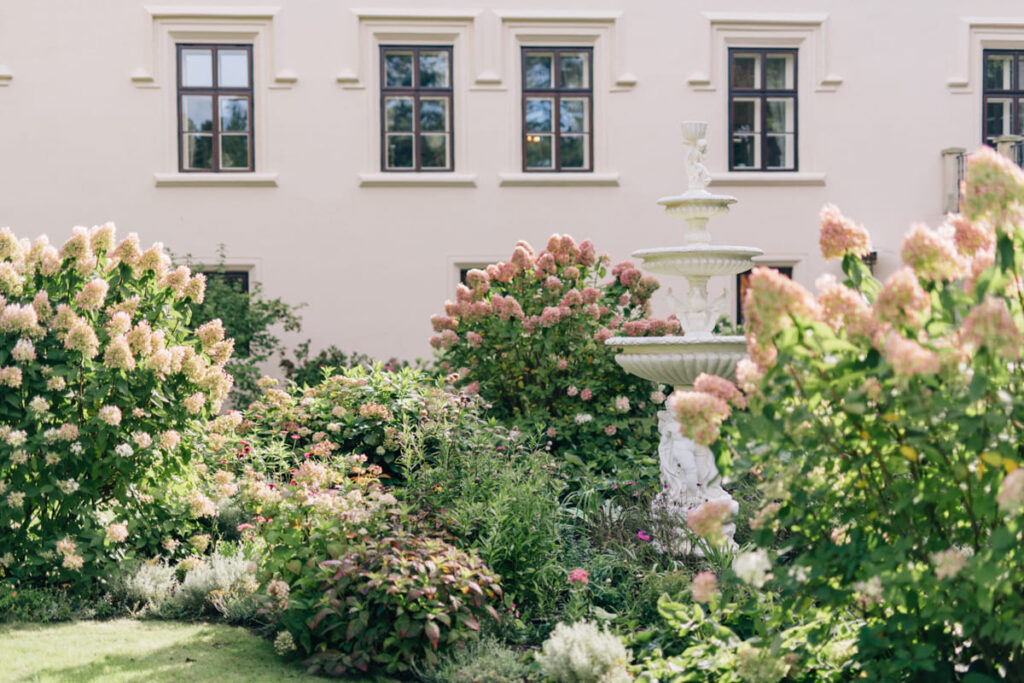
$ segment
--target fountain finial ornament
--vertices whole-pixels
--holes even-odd
[[[707,127],[706,122],[686,122],[682,124],[683,136],[682,144],[688,148],[686,155],[686,170],[688,182],[687,194],[706,193],[706,189],[710,182],[711,178],[704,163],[707,146],[707,141],[704,137]]]
[[[689,288],[685,297],[676,298],[669,289],[667,301],[675,309],[685,332],[679,336],[647,337],[616,337],[606,340],[607,345],[620,348],[616,360],[627,372],[680,389],[690,388],[699,374],[709,373],[733,380],[737,362],[746,355],[745,337],[739,336],[721,336],[713,333],[718,314],[718,301],[708,295],[708,279],[718,276],[732,276],[750,269],[753,257],[763,253],[759,248],[711,245],[707,225],[709,218],[725,213],[736,198],[707,192],[710,176],[703,162],[707,147],[705,122],[684,122],[682,126],[688,188],[685,193],[659,199],[669,215],[683,218],[687,224],[684,246],[643,249],[633,253],[645,270],[661,275],[684,276]],[[722,487],[711,449],[682,436],[680,424],[671,410],[658,412],[660,443],[658,451],[662,489],[652,503],[652,513],[669,521],[674,532],[669,546],[660,549],[675,553],[699,553],[699,549],[692,546],[685,525],[685,515],[710,501],[727,502],[734,513],[738,506]],[[730,544],[734,526],[727,526],[724,531]]]

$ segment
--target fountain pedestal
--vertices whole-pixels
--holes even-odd
[[[642,269],[658,274],[681,276],[687,278],[688,290],[684,299],[676,298],[669,289],[669,302],[684,328],[683,335],[656,337],[612,337],[605,343],[620,350],[615,360],[628,372],[679,389],[689,389],[699,374],[709,372],[734,381],[736,363],[746,355],[745,338],[740,336],[719,336],[712,333],[718,314],[717,306],[707,291],[710,277],[736,275],[752,267],[752,258],[763,253],[759,248],[711,245],[707,224],[711,217],[725,213],[737,199],[724,195],[715,195],[705,191],[710,179],[704,164],[706,122],[685,122],[683,126],[683,143],[688,149],[686,159],[689,186],[685,193],[660,199],[668,214],[683,218],[687,224],[684,246],[639,250],[632,255],[642,261]],[[685,525],[686,514],[710,501],[728,501],[733,512],[738,511],[738,505],[721,486],[720,476],[710,449],[684,437],[679,423],[669,411],[658,412],[660,441],[658,452],[662,489],[651,505],[654,515],[669,521],[672,546],[662,551],[687,554],[700,552],[691,543]],[[734,524],[727,524],[723,530],[726,543],[733,544]]]

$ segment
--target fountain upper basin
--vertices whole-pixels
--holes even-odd
[[[668,247],[638,250],[631,255],[643,261],[643,269],[663,275],[708,277],[739,274],[751,268],[751,258],[763,255],[763,250],[751,247],[731,246],[717,246],[695,244],[679,247]]]
[[[626,371],[652,381],[671,385],[677,388],[690,387],[697,376],[702,373],[714,374],[735,382],[735,365],[747,355],[745,336],[684,335],[680,336],[646,337],[614,337],[607,340],[606,345],[619,348],[621,352],[614,359]]]

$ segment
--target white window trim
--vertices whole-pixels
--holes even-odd
[[[981,91],[980,76],[982,69],[982,54],[984,49],[1006,49],[1017,50],[1024,49],[1024,16],[1019,17],[961,17],[957,40],[954,43],[950,66],[951,74],[947,79],[947,88],[954,94],[972,94]],[[979,106],[977,116],[977,131],[981,131],[981,107]]]
[[[615,171],[611,153],[607,100],[611,93],[632,91],[637,82],[636,77],[622,67],[623,48],[618,37],[618,24],[622,12],[496,11],[502,25],[502,37],[498,47],[499,53],[489,55],[495,68],[485,72],[489,80],[476,89],[508,91],[505,130],[508,131],[502,165],[507,170],[499,173],[499,184],[503,186],[619,186],[619,173]],[[593,49],[593,149],[592,170],[587,172],[524,172],[522,168],[522,96],[521,49],[530,46],[559,47],[588,47]]]
[[[13,78],[13,74],[11,70],[4,64],[0,64],[0,87],[5,87],[9,86]]]
[[[223,267],[225,271],[243,271],[248,273],[250,293],[254,286],[263,282],[263,275],[264,267],[263,258],[258,256],[232,256],[226,257]],[[187,264],[190,270],[197,273],[201,272],[206,273],[217,270],[221,267],[219,254],[204,254],[200,256],[187,255],[189,260]]]
[[[760,13],[706,12],[701,14],[707,21],[707,29],[702,35],[708,42],[699,49],[705,60],[686,82],[693,91],[728,93],[728,54],[730,48],[789,48],[797,50],[798,155],[800,171],[723,171],[711,173],[713,186],[788,186],[825,185],[826,173],[814,169],[820,168],[820,147],[810,132],[821,129],[815,117],[815,93],[832,93],[839,88],[844,80],[829,69],[828,15],[823,13]],[[728,168],[728,130],[710,132],[711,138],[726,143],[709,145],[709,164],[716,168]],[[706,115],[708,120],[727,122],[729,102],[726,95],[717,99]]]
[[[138,68],[129,76],[135,88],[164,90],[160,131],[161,146],[159,166],[163,169],[154,173],[155,186],[277,186],[277,174],[269,171],[268,135],[270,115],[269,91],[273,89],[291,89],[299,78],[289,69],[275,70],[273,20],[278,11],[278,7],[146,6],[152,24],[145,50],[144,66]],[[243,43],[252,44],[254,112],[253,143],[254,153],[254,172],[186,173],[178,172],[177,67],[176,44],[185,42],[220,43]]]
[[[348,66],[341,68],[336,78],[337,84],[345,90],[361,91],[368,125],[361,166],[365,169],[356,175],[360,187],[464,187],[476,185],[476,174],[463,170],[472,166],[464,116],[467,111],[466,91],[474,69],[474,22],[479,12],[418,9],[390,10],[352,9],[358,20],[358,38],[348,42]],[[453,115],[453,167],[451,171],[384,171],[381,167],[380,48],[389,45],[444,45],[452,47]]]

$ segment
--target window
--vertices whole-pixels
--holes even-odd
[[[1024,50],[1011,51],[1007,50],[984,50],[983,98],[983,143],[995,146],[995,138],[1004,135],[1021,135],[1024,130]]]
[[[386,171],[449,171],[453,170],[452,117],[452,47],[381,47],[381,62],[382,168]]]
[[[179,44],[177,48],[178,78],[179,170],[183,172],[237,172],[253,171],[252,107],[253,103],[252,70],[252,45],[197,45]]]
[[[593,106],[592,48],[522,48],[523,120],[523,171],[591,171],[593,148],[592,130]]]
[[[733,171],[797,171],[797,51],[793,49],[759,49],[729,48],[729,123],[731,134],[729,149],[729,168]]]

